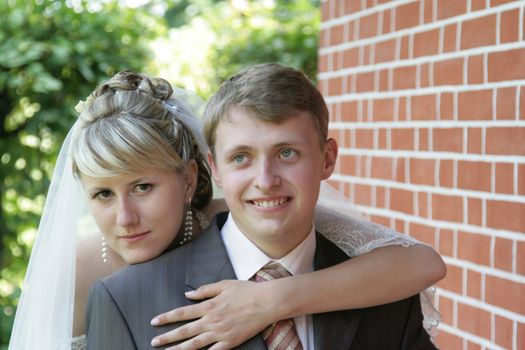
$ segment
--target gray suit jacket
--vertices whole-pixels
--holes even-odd
[[[184,292],[195,289],[202,285],[226,279],[237,279],[219,233],[228,215],[224,213],[218,215],[209,227],[193,242],[167,252],[155,259],[141,264],[133,265],[96,283],[91,290],[88,303],[87,326],[87,350],[154,349],[150,344],[152,338],[181,325],[180,324],[157,327],[150,326],[149,322],[154,316],[172,309],[193,303],[184,297]],[[314,328],[315,350],[360,349],[435,349],[422,325],[422,317],[418,295],[398,302],[372,308],[317,314],[313,316]],[[348,258],[341,250],[318,234],[314,265],[316,269],[332,266]],[[241,345],[236,349],[251,350],[262,350],[266,349],[261,336],[257,335]]]

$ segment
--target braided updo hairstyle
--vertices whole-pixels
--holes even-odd
[[[180,119],[183,113],[187,119],[195,116],[190,107],[182,100],[172,97],[173,89],[166,80],[124,70],[98,86],[89,96],[85,108],[79,116],[72,142],[73,173],[78,177],[82,174],[95,177],[114,176],[136,172],[152,167],[163,170],[174,170],[183,172],[188,161],[195,160],[198,166],[198,178],[196,191],[191,203],[194,208],[201,209],[209,203],[213,194],[209,167],[199,147],[196,137]]]

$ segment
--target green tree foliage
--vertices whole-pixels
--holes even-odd
[[[154,34],[152,27],[153,21],[145,14],[134,9],[122,8],[116,2],[76,1],[54,1],[0,0],[0,241],[0,349],[7,344],[23,277],[58,149],[67,131],[75,119],[74,107],[79,99],[84,98],[97,83],[118,71],[126,68],[140,70],[149,60],[145,44]]]

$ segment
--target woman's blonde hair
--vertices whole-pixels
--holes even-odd
[[[97,177],[113,176],[138,172],[147,168],[156,168],[160,170],[174,170],[183,172],[188,161],[195,160],[198,166],[198,180],[196,192],[191,205],[197,209],[201,209],[209,203],[212,197],[212,190],[210,170],[195,136],[181,120],[182,115],[196,117],[189,106],[184,101],[172,97],[173,89],[166,80],[124,70],[98,86],[89,96],[84,110],[80,113],[72,143],[73,173],[78,177],[82,174]]]

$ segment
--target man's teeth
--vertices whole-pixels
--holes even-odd
[[[254,201],[254,204],[257,206],[265,208],[276,207],[281,205],[285,203],[286,202],[286,198],[280,198],[282,199],[263,201]]]

